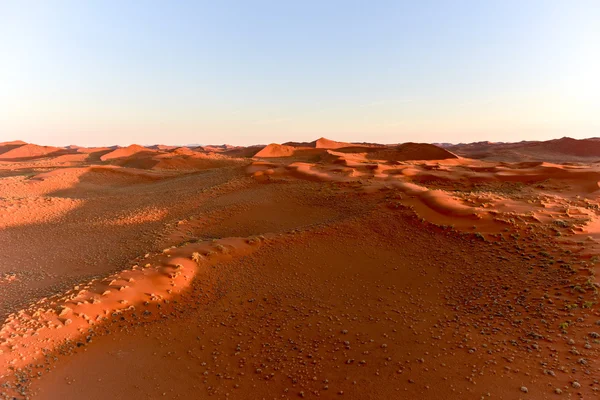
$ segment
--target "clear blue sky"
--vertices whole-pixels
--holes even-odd
[[[0,0],[0,141],[18,139],[44,144],[102,145],[140,143],[221,143],[244,144],[307,140],[323,136],[340,140],[394,143],[406,141],[451,142],[488,140],[516,141],[524,139],[600,136],[600,0],[406,1],[309,1],[162,1]]]

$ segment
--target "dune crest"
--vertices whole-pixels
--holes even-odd
[[[150,305],[164,303],[187,287],[196,274],[222,260],[249,253],[262,243],[262,238],[230,238],[203,243],[191,244],[178,248],[168,248],[159,254],[148,254],[137,259],[138,264],[127,270],[77,286],[73,289],[62,294],[40,300],[29,308],[10,315],[6,319],[0,331],[0,369],[20,368],[45,352],[50,352],[66,340],[80,338],[90,327],[116,316],[125,311],[131,311],[141,308],[145,316],[153,313],[149,309]]]
[[[432,144],[420,143],[405,143],[393,148],[372,152],[367,155],[368,159],[392,161],[426,160],[442,160],[459,158],[458,156],[446,150]]]
[[[8,143],[6,145],[11,147],[11,149],[5,152],[0,153],[0,160],[11,159],[24,159],[28,158],[43,157],[55,153],[59,152],[63,149],[57,147],[47,146],[41,146],[33,144],[20,144],[24,142],[17,141]]]
[[[131,145],[123,148],[119,148],[101,156],[100,159],[102,161],[106,161],[121,158],[130,157],[139,153],[146,152],[154,152],[153,150],[136,144]]]
[[[256,153],[254,156],[257,157],[271,158],[272,157],[288,157],[294,155],[296,150],[294,147],[272,143],[268,145],[264,148]]]
[[[516,143],[490,142],[479,142],[445,146],[447,149],[465,157],[497,161],[520,162],[525,160],[536,161],[565,162],[595,162],[600,160],[600,138],[579,139],[575,139],[567,137],[563,138],[545,141],[524,141]]]

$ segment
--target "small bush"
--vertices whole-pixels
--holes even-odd
[[[191,259],[197,263],[198,265],[203,258],[203,257],[200,253],[196,252],[195,251],[192,255]]]
[[[560,324],[559,325],[559,329],[562,329],[560,330],[566,331],[569,326],[569,323],[568,322],[564,322]]]

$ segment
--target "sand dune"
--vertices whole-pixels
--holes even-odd
[[[195,151],[187,147],[177,147],[171,150],[172,153],[179,155],[195,155],[196,153]]]
[[[158,145],[155,145],[147,146],[148,149],[163,151],[168,151],[173,150],[178,148],[178,146],[174,146],[157,144]]]
[[[59,152],[65,149],[49,146],[40,146],[33,144],[21,144],[18,142],[14,142],[4,145],[0,145],[0,160],[17,159],[25,159],[29,158],[42,157]],[[4,146],[7,151],[2,151]]]
[[[395,161],[418,160],[431,160],[457,158],[455,154],[434,145],[421,143],[407,143],[396,146],[385,146],[381,145],[377,146],[360,145],[333,141],[324,138],[308,143],[288,142],[288,144],[279,144],[273,143],[268,145],[253,155],[258,158],[276,158],[298,156],[309,154],[313,155],[317,154],[325,156],[332,154],[329,150],[334,150],[341,153],[356,154],[363,153],[363,159]]]
[[[445,146],[449,150],[465,157],[498,161],[520,162],[526,160],[534,160],[556,162],[595,162],[600,160],[600,141],[598,138],[584,139],[579,140],[565,137],[560,139],[538,142],[527,141],[516,143],[504,143],[482,142]]]
[[[260,151],[267,146],[261,145],[257,145],[255,146],[243,147],[239,147],[232,149],[227,150],[223,152],[223,154],[232,157],[249,158],[253,157]]]
[[[406,143],[390,149],[376,151],[368,154],[367,158],[377,160],[397,161],[418,160],[441,160],[457,158],[455,154],[434,145],[421,143]]]
[[[21,140],[14,140],[16,141],[12,141],[0,142],[0,146],[12,146],[10,145],[18,146],[27,144],[27,143]]]
[[[338,142],[324,138],[320,138],[313,142],[312,142],[310,147],[329,149],[337,149],[345,147],[352,147],[351,143]]]
[[[269,158],[274,157],[288,157],[294,155],[296,148],[291,146],[282,145],[273,143],[268,145],[264,148],[256,153],[254,156],[257,157]]]
[[[130,157],[136,155],[140,153],[155,153],[155,151],[139,145],[134,144],[123,148],[119,148],[101,156],[100,159],[103,161],[107,161],[115,159]]]
[[[600,339],[597,264],[600,253],[600,165],[571,159],[594,158],[593,143],[567,140],[533,144],[480,143],[449,148],[417,143],[382,145],[337,142],[321,139],[305,143],[291,142],[244,148],[228,146],[178,147],[72,148],[57,150],[16,142],[0,145],[14,155],[0,161],[0,316],[0,392],[3,398],[61,399],[200,398],[258,399],[311,397],[365,399],[593,398],[600,389]],[[514,157],[525,148],[537,149],[516,162],[466,158],[466,152],[495,151]],[[565,161],[555,159],[561,151]]]
[[[311,142],[287,142],[282,144],[285,145],[295,147],[317,148],[324,149],[336,149],[352,147],[357,148],[382,147],[384,147],[383,145],[362,143],[355,143],[339,142],[322,137],[318,139]]]
[[[97,153],[103,152],[107,153],[112,151],[115,149],[108,147],[88,147],[90,148],[84,147],[80,147],[76,149],[78,153],[86,153],[84,154]]]

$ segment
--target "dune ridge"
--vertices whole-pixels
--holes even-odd
[[[186,288],[197,273],[221,260],[247,253],[262,242],[263,238],[230,238],[202,243],[188,244],[178,248],[174,247],[165,249],[161,254],[147,254],[137,259],[137,264],[126,270],[76,286],[72,290],[47,298],[41,299],[29,308],[8,316],[0,330],[0,368],[4,370],[11,368],[21,368],[35,358],[52,351],[67,339],[74,339],[85,333],[92,326],[125,311],[132,311],[140,308],[149,307],[151,303],[167,302],[172,297]],[[151,314],[147,309],[144,314]]]

